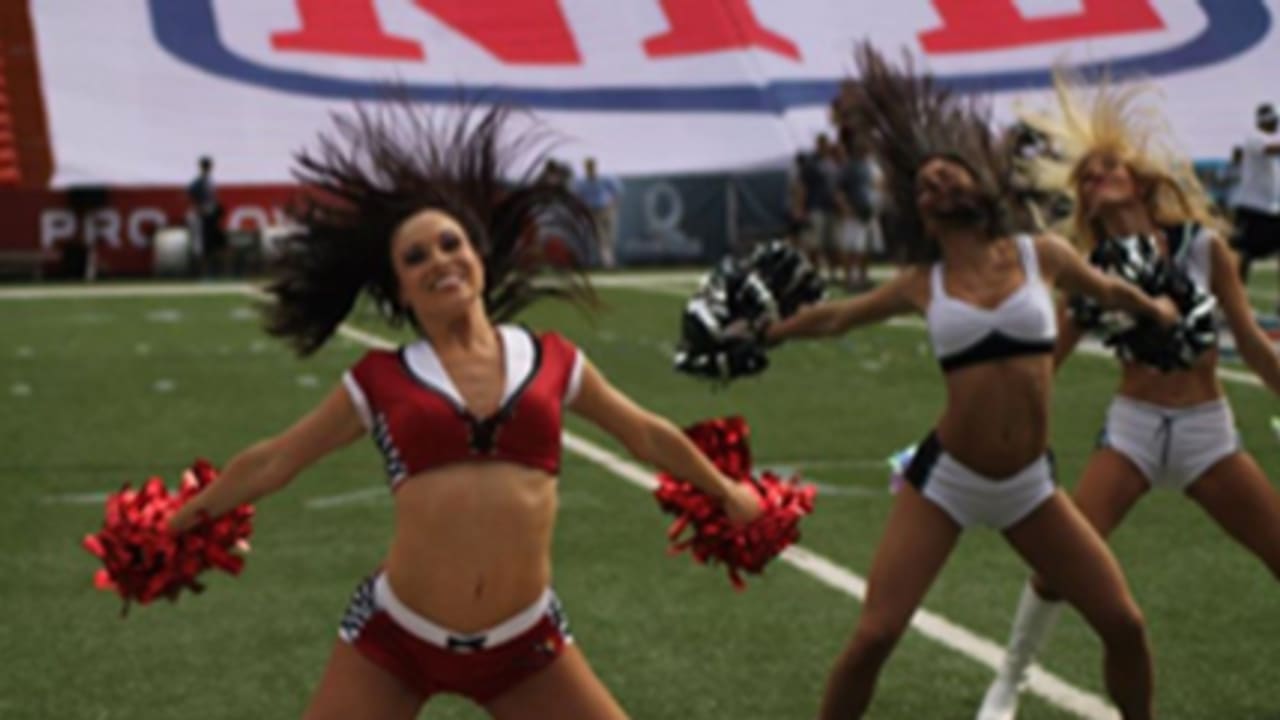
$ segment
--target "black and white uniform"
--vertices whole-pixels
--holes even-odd
[[[1022,355],[1051,353],[1058,333],[1053,299],[1041,276],[1033,239],[1026,234],[1015,237],[1025,276],[1024,284],[994,309],[979,308],[946,295],[941,262],[932,267],[930,304],[925,315],[933,351],[945,373],[975,364]],[[1009,478],[991,479],[964,466],[942,448],[936,433],[931,433],[917,450],[904,475],[927,498],[947,512],[964,529],[978,524],[1002,530],[1018,522],[1053,495],[1055,486],[1052,458],[1048,452]]]
[[[1166,407],[1117,395],[1110,405],[1104,427],[1099,437],[1099,446],[1113,449],[1131,461],[1153,487],[1177,490],[1184,490],[1218,461],[1240,450],[1241,446],[1232,411],[1225,397],[1191,407]],[[1168,230],[1169,252],[1174,265],[1184,271],[1201,290],[1209,293],[1212,267],[1211,254],[1212,231],[1192,223]]]

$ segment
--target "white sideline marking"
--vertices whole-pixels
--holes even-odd
[[[708,271],[684,271],[682,272],[647,273],[628,273],[624,274],[608,273],[589,275],[592,286],[609,288],[638,287],[667,284],[686,284],[697,283]]]
[[[838,496],[861,497],[883,496],[888,494],[888,490],[876,490],[861,486],[839,485],[815,481],[810,477],[805,477],[806,481],[817,489],[820,496]]]
[[[97,286],[40,286],[34,287],[0,288],[0,300],[34,300],[57,299],[173,297],[229,295],[242,295],[253,286],[245,283],[231,283],[217,285],[193,284],[126,285],[120,286],[103,285]]]
[[[621,284],[610,286],[610,289],[632,291],[653,294],[660,294],[688,298],[693,290],[692,286],[685,287],[677,286],[667,286],[659,285],[645,286],[637,284]]]
[[[54,503],[77,504],[86,504],[95,505],[104,503],[107,499],[109,493],[103,492],[83,492],[81,493],[64,493],[60,494],[46,495],[42,498],[42,502],[49,504]]]
[[[388,488],[381,486],[362,489],[339,494],[314,498],[305,501],[304,506],[309,509],[324,509],[357,503],[366,502],[381,497],[389,497]]]
[[[805,481],[816,488],[820,496],[837,496],[864,497],[883,496],[887,494],[887,482],[885,488],[878,490],[868,486],[834,484],[821,481],[810,474],[803,477]],[[816,467],[820,464],[814,463],[806,465],[799,463],[768,463],[760,462],[757,467],[762,471],[769,471],[783,477],[788,477],[798,474],[802,469]],[[861,465],[865,466],[876,465],[888,471],[887,462],[883,461],[872,463],[861,461],[838,463],[828,463],[826,467],[832,467]]]
[[[54,285],[0,288],[0,300],[30,300],[108,298],[184,297],[193,296],[261,295],[262,291],[254,284],[242,282],[228,283],[171,283],[115,285]],[[696,283],[706,271],[682,271],[676,272],[619,274],[613,273],[589,274],[593,286],[605,288],[626,287],[638,287],[654,284],[683,284]]]
[[[146,314],[147,321],[161,323],[177,323],[183,321],[183,313],[179,310],[172,308],[164,308],[151,311]]]
[[[889,468],[889,462],[887,458],[878,460],[853,458],[855,459],[805,460],[801,459],[795,460],[760,460],[760,464],[766,468],[791,470],[796,469],[804,470],[816,468],[880,468],[888,472]]]

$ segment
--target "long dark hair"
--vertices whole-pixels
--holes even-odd
[[[267,290],[277,301],[265,309],[266,331],[287,340],[300,355],[308,355],[323,345],[350,312],[362,290],[368,293],[379,313],[394,326],[414,321],[411,309],[402,305],[390,255],[391,240],[397,228],[411,216],[428,208],[444,212],[459,221],[485,267],[484,309],[495,323],[508,319],[540,297],[557,296],[591,308],[597,300],[577,261],[551,263],[540,240],[552,236],[579,250],[596,243],[596,229],[589,210],[566,188],[533,183],[534,173],[545,157],[548,133],[536,129],[517,133],[508,130],[514,111],[500,104],[484,111],[470,104],[449,117],[399,100],[374,108],[359,106],[352,115],[335,115],[333,131],[319,135],[316,147],[298,153],[294,173],[304,189],[292,214],[301,229],[286,240]],[[511,167],[517,157],[525,160],[519,168]]]
[[[965,167],[977,183],[985,229],[994,237],[1006,233],[1009,222],[1007,203],[1012,194],[1010,155],[991,125],[989,108],[976,99],[957,95],[936,83],[931,75],[917,72],[909,55],[904,53],[900,66],[893,65],[868,42],[862,41],[854,51],[859,78],[852,83],[845,120],[857,132],[867,139],[884,177],[887,197],[894,219],[893,232],[887,234],[899,254],[909,262],[932,262],[942,255],[936,239],[928,236],[916,208],[916,174],[929,161],[940,157]]]

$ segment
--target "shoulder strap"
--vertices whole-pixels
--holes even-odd
[[[1028,280],[1036,279],[1040,279],[1040,270],[1034,240],[1032,236],[1026,233],[1015,236],[1017,246],[1021,256],[1022,264]]]
[[[942,265],[942,261],[935,261],[931,267],[930,280],[931,291],[930,302],[947,298],[945,290],[943,286]]]

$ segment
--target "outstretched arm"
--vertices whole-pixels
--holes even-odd
[[[767,342],[779,342],[787,339],[838,336],[856,327],[877,323],[894,316],[915,311],[917,306],[911,299],[910,291],[914,284],[918,283],[923,269],[912,266],[905,270],[889,282],[867,293],[844,299],[819,303],[802,309],[789,318],[773,324],[767,329],[766,338]]]
[[[1117,308],[1148,317],[1165,326],[1172,325],[1178,321],[1179,314],[1173,302],[1167,297],[1153,298],[1144,293],[1141,289],[1120,278],[1103,273],[1085,261],[1065,240],[1053,235],[1042,235],[1036,239],[1036,250],[1046,274],[1054,279],[1057,286],[1068,292],[1084,294],[1094,298],[1104,307]]]
[[[1280,394],[1280,358],[1273,344],[1257,323],[1243,286],[1235,270],[1236,264],[1233,254],[1225,242],[1219,237],[1214,237],[1211,243],[1212,290],[1220,305],[1235,339],[1238,351],[1244,361],[1273,393]]]
[[[202,514],[215,518],[246,502],[250,502],[281,489],[303,469],[329,453],[353,441],[366,432],[346,390],[339,385],[317,407],[281,434],[259,442],[238,453],[227,464],[218,480],[196,495],[174,515],[169,524],[172,532],[181,532],[196,524]]]
[[[722,475],[681,430],[668,420],[641,407],[609,383],[590,362],[585,360],[580,390],[570,406],[571,410],[595,424],[620,441],[635,458],[653,465],[674,476],[689,481],[700,490],[723,503],[727,514],[735,522],[746,523],[761,513],[757,496],[747,485],[737,483]]]

